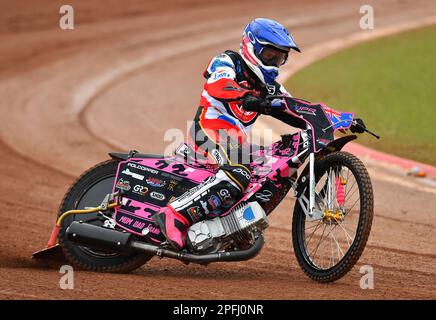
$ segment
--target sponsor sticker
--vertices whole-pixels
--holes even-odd
[[[153,192],[150,193],[150,197],[154,199],[162,201],[163,200],[165,200],[165,196],[161,193],[153,191]]]
[[[238,169],[233,169],[233,172],[237,173],[241,175],[246,179],[249,180],[251,179],[250,174],[246,171],[240,168],[236,168]]]
[[[299,113],[303,113],[311,115],[316,115],[316,109],[304,106],[298,106],[294,109]]]
[[[221,206],[222,203],[218,196],[214,195],[213,195],[209,198],[208,202],[212,209],[212,210],[216,209],[216,208]]]
[[[177,186],[178,181],[172,180],[170,180],[167,185],[167,189],[170,191],[174,191],[176,186]]]
[[[229,199],[231,199],[231,195],[229,191],[226,189],[220,189],[219,191],[219,195],[224,203]]]
[[[133,189],[133,192],[143,196],[145,196],[148,191],[148,188],[144,186],[140,185],[135,185]]]
[[[200,184],[190,189],[179,197],[178,200],[180,201],[185,199],[191,196],[196,192],[202,188],[206,185],[211,183],[215,180],[215,176],[213,175],[211,176],[210,176]],[[205,190],[205,192],[209,192],[211,190]]]
[[[166,185],[166,182],[162,180],[156,178],[150,177],[152,178],[147,178],[146,181],[147,184],[154,187],[162,187]]]
[[[207,202],[200,200],[200,204],[201,204],[204,211],[206,215],[209,214],[210,211],[209,210],[207,206]]]
[[[140,170],[152,173],[153,174],[157,174],[158,172],[158,170],[153,169],[136,163],[134,162],[129,162],[128,161],[127,166]]]
[[[212,151],[211,149],[211,154],[214,159],[217,163],[221,165],[224,164],[224,160],[219,151],[220,150],[214,149]]]
[[[200,212],[200,208],[197,206],[193,207],[190,207],[187,211],[188,213],[191,217],[193,221],[197,221],[199,220]]]
[[[242,216],[246,221],[251,221],[255,219],[255,215],[251,207],[250,206],[246,208],[245,209],[243,213]]]
[[[131,181],[126,180],[122,180],[124,179],[120,178],[117,183],[116,186],[116,188],[123,190],[128,191],[131,189],[130,182]]]
[[[213,80],[216,80],[224,78],[233,78],[231,74],[223,70],[221,71],[215,72],[213,76]]]
[[[127,167],[126,169],[121,172],[126,175],[131,176],[136,179],[140,180],[144,180],[144,176],[130,171]]]
[[[330,142],[330,140],[326,139],[318,138],[316,141],[320,144],[324,146],[327,146]]]
[[[255,194],[256,199],[257,199],[262,202],[269,202],[272,198],[274,193],[269,190],[266,189],[262,191]]]

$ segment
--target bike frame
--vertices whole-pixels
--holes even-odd
[[[279,96],[284,100],[280,110],[292,117],[302,119],[306,124],[306,130],[302,130],[291,136],[293,140],[282,140],[275,143],[270,147],[259,150],[252,154],[257,156],[260,161],[254,160],[251,164],[253,171],[253,179],[242,197],[227,211],[222,216],[229,214],[232,210],[242,202],[252,201],[251,197],[260,202],[266,213],[270,214],[282,199],[286,192],[293,188],[308,220],[315,220],[323,218],[324,213],[317,208],[315,172],[315,155],[319,153],[326,153],[330,152],[327,147],[334,141],[333,131],[345,127],[340,125],[343,114],[348,116],[347,124],[351,126],[352,113],[341,113],[333,110],[322,104],[309,104],[296,99]],[[202,182],[215,172],[185,162],[183,157],[176,153],[173,157],[143,155],[146,157],[137,157],[133,154],[119,164],[113,191],[117,188],[130,190],[137,182],[134,177],[139,177],[145,187],[145,195],[131,194],[122,200],[126,202],[115,210],[114,220],[118,226],[141,236],[149,224],[151,229],[155,230],[152,214],[167,204],[167,199],[179,196],[165,189],[165,177],[171,176],[183,179],[184,183],[191,183],[188,190],[194,185]],[[294,181],[296,171],[308,160],[308,164]],[[334,122],[328,117],[329,113],[339,115],[340,119]],[[300,185],[309,188],[308,199],[305,194],[305,190],[298,190]],[[148,172],[139,170],[136,165],[143,168],[148,167]],[[274,197],[274,202],[262,198]],[[132,180],[132,186],[124,185]],[[152,176],[148,177],[150,171],[155,172]],[[132,220],[134,226],[141,226],[132,229]],[[272,154],[265,154],[266,149]],[[333,190],[332,184],[328,189]],[[265,196],[262,191],[270,195]],[[156,198],[157,194],[161,199]]]

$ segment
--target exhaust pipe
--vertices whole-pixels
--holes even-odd
[[[259,235],[254,244],[249,249],[235,251],[209,254],[201,255],[175,251],[144,242],[131,239],[133,235],[127,232],[104,228],[89,224],[75,221],[66,229],[66,235],[68,240],[79,245],[85,246],[101,250],[122,253],[128,253],[132,251],[155,255],[159,257],[166,257],[179,260],[185,263],[207,264],[213,262],[219,262],[242,261],[250,259],[256,256],[260,251],[264,244],[264,239],[262,235]]]
[[[132,234],[127,232],[122,232],[117,230],[105,228],[86,223],[73,221],[66,231],[66,236],[67,240],[76,244],[104,251],[120,253],[127,253],[131,250],[129,245]]]
[[[138,241],[131,241],[130,245],[133,250],[156,255],[156,256],[177,259],[185,263],[190,262],[200,264],[207,264],[213,262],[244,261],[255,257],[260,251],[264,244],[264,240],[261,234],[250,249],[227,252],[200,255],[174,251],[169,249],[165,249],[154,245]]]

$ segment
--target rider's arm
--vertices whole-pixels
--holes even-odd
[[[284,112],[281,110],[279,110],[272,108],[270,115],[271,116],[291,126],[302,129],[306,129],[306,125],[305,121],[297,117]]]
[[[284,112],[283,111],[272,108],[269,115],[291,126],[302,129],[306,129],[306,124],[304,121],[297,117]],[[285,96],[292,97],[292,96],[281,84],[279,88],[280,93],[278,94]]]
[[[235,67],[230,57],[224,53],[212,59],[203,74],[207,81],[204,86],[205,91],[214,98],[219,100],[230,101],[240,100],[245,94],[251,91],[241,87],[235,80],[236,78]]]

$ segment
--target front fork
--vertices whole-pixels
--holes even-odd
[[[316,205],[316,193],[315,166],[315,156],[312,151],[309,155],[309,206],[305,213],[306,213],[307,219],[311,221],[320,219],[324,218],[324,211],[320,210]],[[332,184],[329,176],[327,195],[328,205],[331,205],[331,201],[328,199],[332,199],[333,195],[332,194],[333,191]]]
[[[312,221],[324,218],[324,212],[318,209],[316,205],[316,190],[315,167],[315,158],[314,147],[312,144],[312,134],[311,130],[307,130],[307,132],[302,133],[303,143],[304,148],[307,148],[306,151],[309,151],[309,199],[304,197],[305,191],[300,195],[298,199],[304,210],[306,215],[307,219]],[[332,188],[330,186],[330,182],[329,180],[328,193],[328,197],[331,197]],[[306,208],[304,208],[304,204],[306,204]]]
[[[315,196],[316,190],[315,192],[316,184],[315,178],[314,165],[315,159],[314,152],[309,153],[309,211],[308,215],[313,218],[315,207]]]

